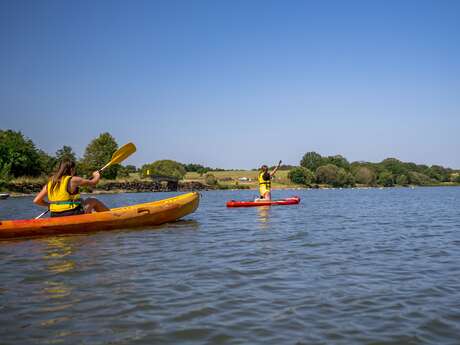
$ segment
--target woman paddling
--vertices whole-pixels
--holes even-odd
[[[37,195],[33,201],[37,205],[48,207],[51,212],[51,217],[55,217],[75,215],[94,212],[92,211],[101,212],[109,210],[102,202],[94,198],[80,199],[79,186],[94,186],[100,181],[100,173],[97,171],[93,172],[91,180],[75,176],[75,162],[71,160],[62,160],[57,170],[53,175],[48,182]],[[47,196],[48,202],[44,201]]]
[[[256,201],[262,201],[271,200],[271,181],[273,177],[276,173],[280,166],[282,162],[281,159],[278,164],[272,172],[268,172],[268,166],[266,165],[262,165],[259,171],[258,177],[260,196],[261,197],[254,200]]]

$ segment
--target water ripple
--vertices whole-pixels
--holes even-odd
[[[251,199],[253,191],[212,191],[204,193],[199,210],[183,220],[159,227],[46,238],[33,240],[0,242],[0,256],[3,268],[0,272],[0,344],[178,344],[266,344],[459,344],[460,331],[460,188],[417,188],[419,189],[275,191],[278,196],[298,195],[303,199],[300,205],[287,207],[232,209],[224,208],[226,199]],[[14,198],[1,202],[0,219],[16,213],[30,218],[39,213],[28,198]],[[172,193],[139,193],[101,196],[105,202],[114,206],[163,198]]]

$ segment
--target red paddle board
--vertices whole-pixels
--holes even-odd
[[[264,201],[257,201],[259,202],[251,201],[238,201],[232,200],[227,202],[226,206],[229,207],[248,207],[265,206],[286,205],[290,205],[299,204],[300,202],[300,197],[294,196],[292,197],[278,200]]]

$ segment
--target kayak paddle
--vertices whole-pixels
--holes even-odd
[[[128,143],[118,149],[112,156],[111,160],[104,166],[100,169],[99,168],[98,172],[101,173],[106,169],[112,165],[121,163],[123,161],[136,151],[136,146],[132,143]],[[36,217],[35,216],[35,220],[40,218],[49,212],[49,209],[48,209]]]

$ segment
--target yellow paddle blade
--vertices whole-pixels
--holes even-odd
[[[130,156],[130,155],[136,151],[136,146],[132,143],[128,143],[118,149],[112,156],[111,161],[104,166],[100,171],[104,170],[105,169],[111,165],[120,163]]]

